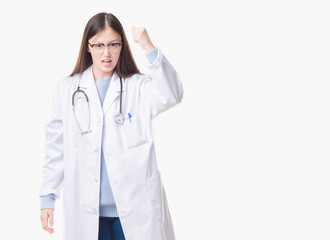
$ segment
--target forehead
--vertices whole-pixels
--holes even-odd
[[[117,40],[121,41],[121,38],[119,34],[111,28],[108,26],[101,31],[95,35],[91,38],[89,39],[92,41],[103,42],[107,42],[115,40]]]

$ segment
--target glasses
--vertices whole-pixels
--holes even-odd
[[[97,53],[103,53],[103,52],[106,46],[107,47],[111,53],[116,53],[120,52],[121,48],[123,44],[124,43],[110,43],[106,45],[102,43],[92,44],[88,43],[89,46]]]

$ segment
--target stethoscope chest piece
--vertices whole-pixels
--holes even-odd
[[[114,115],[114,119],[117,123],[122,125],[124,123],[122,114],[120,113],[118,113]]]

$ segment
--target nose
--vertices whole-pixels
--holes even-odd
[[[110,48],[107,46],[104,47],[103,55],[108,56],[110,56]]]

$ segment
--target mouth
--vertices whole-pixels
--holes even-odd
[[[103,60],[102,61],[102,62],[107,63],[111,63],[113,61],[109,59],[105,59]]]

